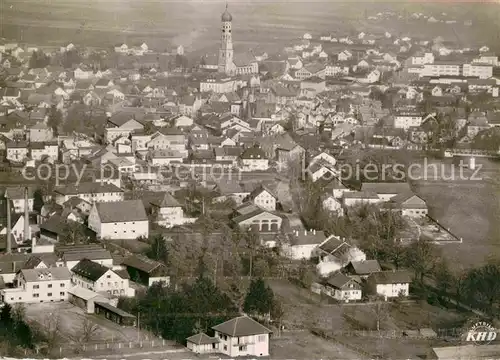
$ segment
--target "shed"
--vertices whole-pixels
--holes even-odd
[[[135,326],[136,322],[136,317],[133,315],[124,311],[105,302],[95,301],[95,314],[104,314],[105,318],[118,324],[124,326]]]
[[[70,303],[85,310],[87,313],[91,314],[95,312],[95,301],[104,302],[108,301],[108,299],[102,295],[87,289],[77,286],[76,286],[68,290],[68,295],[69,295],[68,299]]]
[[[199,354],[210,353],[215,351],[218,349],[219,339],[209,336],[204,333],[200,333],[189,337],[186,340],[186,344],[187,348],[195,353]]]

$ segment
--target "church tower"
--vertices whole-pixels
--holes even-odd
[[[226,8],[224,12],[221,17],[221,46],[219,51],[218,64],[218,71],[221,73],[229,74],[233,72],[234,68],[233,57],[232,30],[232,15],[228,11],[226,2]]]

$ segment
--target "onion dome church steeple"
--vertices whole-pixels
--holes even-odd
[[[232,20],[232,16],[228,11],[228,5],[226,2],[226,8],[224,13],[222,14],[221,19],[222,22],[231,22]]]

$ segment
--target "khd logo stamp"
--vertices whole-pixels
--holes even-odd
[[[467,332],[466,341],[468,342],[472,342],[477,345],[486,345],[494,341],[497,337],[497,331],[491,324],[484,322],[478,322]]]

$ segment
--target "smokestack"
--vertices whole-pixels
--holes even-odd
[[[24,210],[24,240],[25,242],[30,239],[29,231],[30,233],[29,220],[29,200],[28,187],[25,187],[24,194],[24,202],[25,206]]]
[[[12,248],[10,239],[11,235],[11,214],[10,201],[8,197],[6,197],[7,205],[7,230],[6,234],[7,234],[6,240],[7,244],[7,252],[8,254],[12,253]]]

